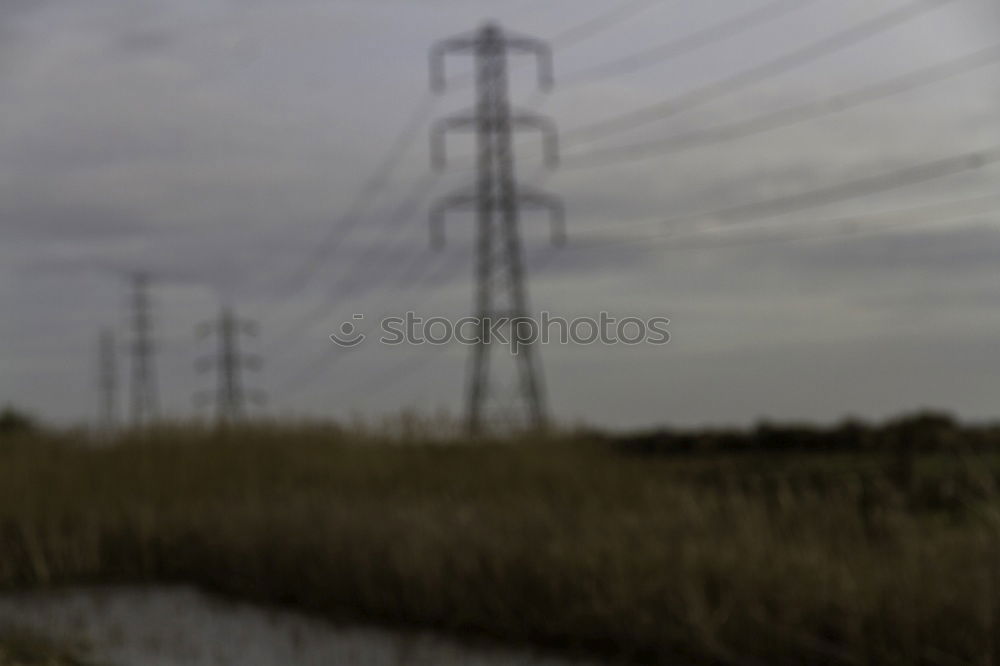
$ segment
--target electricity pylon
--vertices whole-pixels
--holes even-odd
[[[116,425],[116,406],[118,381],[117,374],[117,362],[114,335],[110,329],[103,329],[99,337],[98,354],[98,385],[100,398],[98,419],[100,430],[104,435],[109,435],[114,432]]]
[[[480,336],[471,353],[467,390],[467,426],[472,433],[481,433],[496,420],[488,413],[501,397],[490,375],[491,325],[500,321],[519,351],[515,356],[517,379],[512,397],[512,418],[531,428],[544,429],[547,419],[546,399],[539,359],[533,341],[524,335],[524,326],[517,324],[528,317],[528,299],[519,227],[520,207],[548,209],[552,217],[552,241],[558,245],[565,241],[564,211],[561,202],[546,194],[522,188],[516,183],[512,131],[526,128],[542,131],[547,166],[556,167],[559,158],[555,125],[546,118],[510,109],[507,53],[520,52],[536,56],[541,90],[549,91],[553,84],[551,50],[539,40],[508,34],[495,24],[488,24],[474,34],[450,39],[437,44],[431,51],[431,88],[437,93],[445,91],[445,61],[448,53],[469,54],[475,57],[477,104],[475,111],[442,120],[432,129],[431,154],[436,169],[445,167],[445,139],[448,132],[458,130],[476,132],[478,156],[477,183],[473,191],[456,194],[442,200],[431,212],[432,243],[437,247],[444,245],[444,215],[452,208],[473,208],[478,216],[475,307]]]
[[[131,304],[132,339],[131,344],[132,359],[131,412],[132,423],[137,428],[145,425],[158,415],[158,399],[154,363],[155,346],[152,334],[152,319],[149,292],[149,276],[143,273],[138,273],[132,276],[133,290]]]
[[[256,336],[258,327],[256,322],[238,318],[230,308],[223,308],[217,320],[200,324],[197,330],[198,336],[202,338],[214,333],[218,343],[216,356],[199,359],[196,363],[196,369],[200,372],[206,372],[214,368],[216,372],[216,388],[214,396],[206,392],[195,394],[196,403],[214,402],[217,418],[220,424],[230,423],[241,419],[245,416],[247,400],[261,405],[265,400],[264,394],[258,391],[246,391],[243,381],[243,370],[259,370],[261,363],[259,357],[241,354],[239,342],[240,335]]]

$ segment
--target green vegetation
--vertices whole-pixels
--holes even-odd
[[[330,617],[421,628],[646,663],[753,664],[995,664],[1000,656],[999,458],[990,451],[994,431],[916,419],[877,429],[858,425],[864,446],[799,450],[788,431],[770,425],[735,446],[703,446],[697,434],[652,434],[641,437],[577,436],[502,444],[401,442],[329,428],[264,427],[218,432],[174,428],[89,448],[39,435],[0,442],[0,586],[10,589],[82,583],[187,582],[244,599],[290,606]],[[675,447],[679,438],[699,445]]]

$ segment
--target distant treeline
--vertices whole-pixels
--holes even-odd
[[[821,427],[804,424],[776,424],[764,422],[751,429],[720,429],[686,430],[663,429],[629,434],[599,436],[619,449],[634,454],[734,453],[767,451],[778,452],[861,452],[865,451],[958,452],[980,451],[995,448],[1000,451],[1000,424],[976,425],[962,424],[950,415],[936,412],[920,412],[876,425],[850,419],[834,426]]]
[[[0,437],[27,434],[36,432],[40,429],[37,421],[30,415],[10,406],[5,406],[0,409]]]

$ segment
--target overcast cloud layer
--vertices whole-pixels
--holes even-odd
[[[141,269],[153,273],[160,351],[157,364],[167,413],[190,416],[192,391],[212,385],[193,371],[193,359],[212,345],[194,339],[193,328],[226,301],[261,322],[262,333],[247,349],[267,352],[255,384],[271,393],[271,413],[328,416],[460,408],[467,350],[364,347],[340,358],[326,337],[355,312],[464,315],[471,307],[471,219],[450,217],[448,249],[435,256],[427,247],[426,200],[468,184],[471,175],[459,169],[431,178],[425,133],[431,119],[472,106],[471,89],[460,86],[428,107],[426,52],[434,40],[469,31],[491,17],[518,32],[556,40],[557,79],[572,81],[583,71],[673,41],[768,3],[764,0],[699,3],[664,0],[594,35],[565,33],[625,3],[600,0],[545,2],[518,0],[252,0],[8,0],[0,4],[0,252],[2,324],[0,399],[64,422],[89,420],[96,411],[96,336],[107,325],[126,343],[127,273]],[[953,0],[851,46],[647,126],[585,143],[572,130],[709,85],[906,4],[905,0],[813,0],[779,18],[641,71],[559,89],[543,100],[533,93],[530,68],[513,66],[515,100],[553,117],[565,133],[566,168],[539,180],[533,135],[519,141],[523,179],[566,199],[571,245],[555,255],[546,250],[545,219],[524,216],[533,307],[566,315],[669,316],[673,340],[667,347],[545,347],[542,356],[556,418],[625,427],[653,423],[746,423],[759,418],[834,419],[850,414],[872,417],[933,405],[973,418],[996,417],[1000,399],[1000,166],[989,165],[856,198],[838,197],[771,216],[701,214],[824,188],[954,156],[1000,147],[1000,68],[997,64],[780,129],[627,164],[571,168],[572,156],[609,146],[648,142],[721,126],[853,91],[1000,44],[1000,14],[992,0]],[[407,122],[421,130],[350,235],[335,230]],[[319,263],[317,251],[331,234],[344,238],[336,252]],[[458,138],[448,145],[454,155],[469,155],[473,144]],[[460,78],[470,65],[457,58],[451,71]],[[975,200],[956,212],[939,204]]]

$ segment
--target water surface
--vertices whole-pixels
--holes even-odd
[[[524,652],[473,647],[429,634],[407,634],[371,628],[335,625],[295,613],[220,600],[184,587],[139,589],[129,588],[73,589],[53,592],[0,595],[0,627],[19,627],[61,642],[88,645],[91,658],[109,666],[327,666],[335,665],[368,666],[426,665],[431,666],[570,666],[574,663]]]

